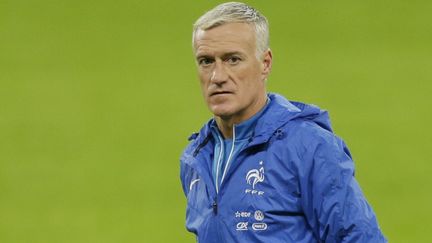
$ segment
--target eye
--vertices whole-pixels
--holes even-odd
[[[214,61],[213,59],[209,58],[201,58],[198,60],[198,64],[201,66],[207,66],[211,65]]]
[[[238,64],[241,60],[242,59],[236,56],[231,56],[233,57],[229,57],[227,60],[228,63],[233,65]]]

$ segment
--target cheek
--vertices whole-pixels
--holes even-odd
[[[201,90],[201,92],[204,98],[207,99],[207,96],[209,83],[208,79],[206,77],[208,76],[205,73],[201,72],[198,73],[199,82]]]
[[[206,74],[203,72],[199,72],[198,75],[199,80],[200,84],[200,85],[204,90],[204,88],[207,84],[208,82],[206,80]]]
[[[248,86],[256,86],[258,81],[261,79],[261,68],[259,64],[260,63],[249,63],[239,70],[238,69],[237,75],[238,79],[243,81],[243,85]]]
[[[243,92],[247,92],[249,94],[254,93],[261,88],[260,76],[259,75],[255,70],[249,70],[249,72],[244,72],[240,79],[242,81],[238,83],[240,84],[239,85],[243,91]]]

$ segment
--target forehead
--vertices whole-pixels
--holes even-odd
[[[255,51],[256,43],[255,29],[249,24],[245,23],[228,23],[206,30],[197,30],[195,37],[194,47],[196,55],[204,54],[215,54],[229,52],[242,52],[246,53]]]

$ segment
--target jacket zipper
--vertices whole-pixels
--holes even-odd
[[[222,184],[224,179],[227,171],[229,167],[229,165],[231,161],[235,146],[236,137],[235,130],[235,125],[233,125],[233,138],[231,150],[225,165],[224,171],[221,179],[221,186]]]
[[[222,157],[224,147],[222,137],[218,136],[220,141],[221,151],[219,154],[219,157],[217,162],[216,173],[215,188],[216,186],[216,196],[213,201],[212,205],[213,211],[213,212],[216,216],[218,212],[218,205],[217,201],[219,190],[219,179],[220,164]],[[236,140],[235,133],[235,125],[233,125],[233,138],[231,150],[227,160],[225,166],[220,183],[221,184],[222,184],[228,168],[229,168],[229,164],[232,158],[235,146],[235,138]]]
[[[215,183],[216,193],[220,192],[219,191],[219,185],[218,181],[219,173],[219,168],[223,153],[224,153],[224,149],[223,142],[222,138],[219,136],[218,136],[220,143],[220,147],[221,147],[220,151],[219,156],[216,167],[216,174]]]
[[[231,148],[230,154],[227,160],[227,162],[225,166],[224,172],[221,179],[221,186],[224,179],[228,169],[229,163],[231,162],[232,156],[234,150],[235,142],[235,126],[233,126],[233,144]],[[216,180],[215,188],[216,190],[216,194],[211,205],[213,212],[215,216],[218,214],[218,198],[219,190],[218,181]],[[201,149],[201,148],[205,146],[209,140],[210,136],[208,136],[197,148],[194,152],[193,154],[194,158],[198,154]],[[243,154],[243,152],[249,148],[249,145],[251,141],[249,141],[249,143],[240,151],[239,152],[239,159],[241,154]],[[221,153],[219,156],[218,163],[220,163],[221,155]],[[217,174],[220,173],[218,172],[219,168],[219,167],[217,167]],[[219,140],[222,142],[224,141]]]
[[[213,205],[212,203],[213,212],[216,216],[218,212],[217,198],[214,198]]]

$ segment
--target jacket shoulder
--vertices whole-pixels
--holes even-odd
[[[210,120],[200,128],[199,132],[193,132],[187,139],[189,142],[183,151],[182,156],[189,154],[192,155],[197,146],[203,142],[208,136],[208,135],[210,132],[210,126],[213,121],[212,119]]]
[[[304,119],[295,119],[285,124],[284,129],[288,134],[287,138],[291,138],[303,143],[303,144],[307,144],[312,145],[313,143],[320,142],[332,141],[333,139],[337,139],[337,136],[333,132],[326,129],[322,127],[313,121],[308,120]]]
[[[182,153],[181,158],[182,158],[188,155],[192,155],[195,149],[198,145],[198,137],[199,137],[198,133],[193,133],[188,139],[189,141],[185,148],[184,149]]]
[[[310,161],[318,152],[341,154],[345,154],[351,157],[351,155],[343,140],[333,133],[333,132],[326,129],[314,122],[306,119],[296,119],[289,122],[280,128],[284,133],[283,139],[284,141],[281,146],[286,147],[284,148],[280,147],[280,149],[290,151],[291,154],[296,154],[302,162],[299,164],[305,165],[306,161]]]

